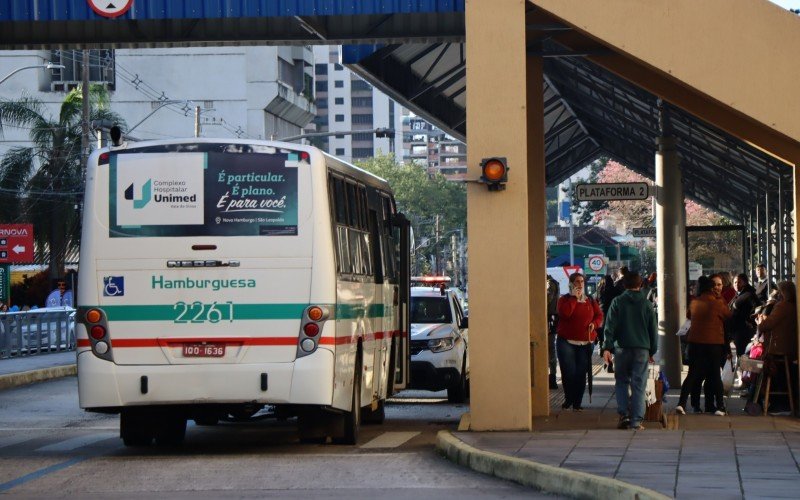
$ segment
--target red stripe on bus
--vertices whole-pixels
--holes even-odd
[[[223,343],[227,345],[266,346],[290,346],[297,345],[298,337],[274,337],[252,338],[204,338],[161,339],[147,338],[120,338],[112,339],[111,343],[113,348],[174,347],[189,343]],[[363,336],[364,341],[381,340],[393,337],[407,337],[407,332],[393,331],[391,332],[377,332]],[[358,338],[348,337],[323,337],[319,340],[320,345],[340,345],[357,342]],[[87,339],[77,339],[77,347],[91,347],[91,342]]]

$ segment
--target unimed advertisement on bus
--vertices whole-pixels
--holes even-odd
[[[202,236],[289,236],[298,234],[298,179],[296,155],[289,153],[262,154],[196,153],[141,153],[112,155],[109,168],[109,236],[114,237]]]

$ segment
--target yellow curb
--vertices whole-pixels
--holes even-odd
[[[56,378],[69,376],[73,376],[77,374],[77,364],[71,364],[21,372],[3,375],[0,375],[0,390],[7,389]]]
[[[508,480],[546,492],[577,498],[593,499],[598,498],[633,499],[639,500],[652,499],[664,500],[672,498],[655,491],[618,480],[538,463],[531,461],[478,449],[465,443],[456,437],[449,431],[439,431],[437,435],[437,449],[450,460],[479,472]]]

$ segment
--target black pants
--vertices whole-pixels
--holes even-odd
[[[681,387],[679,405],[685,408],[688,397],[691,391],[692,407],[696,408],[700,407],[700,394],[699,385],[704,379],[708,384],[708,389],[706,405],[707,410],[724,408],[723,389],[720,370],[720,362],[724,353],[724,345],[699,344],[689,343],[689,372]],[[713,404],[709,399],[713,397]],[[692,391],[693,387],[699,390]]]

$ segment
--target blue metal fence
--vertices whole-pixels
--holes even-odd
[[[0,313],[0,359],[13,357],[26,356],[54,352],[74,350],[76,345],[75,336],[75,310],[71,308],[46,308],[22,312]]]

